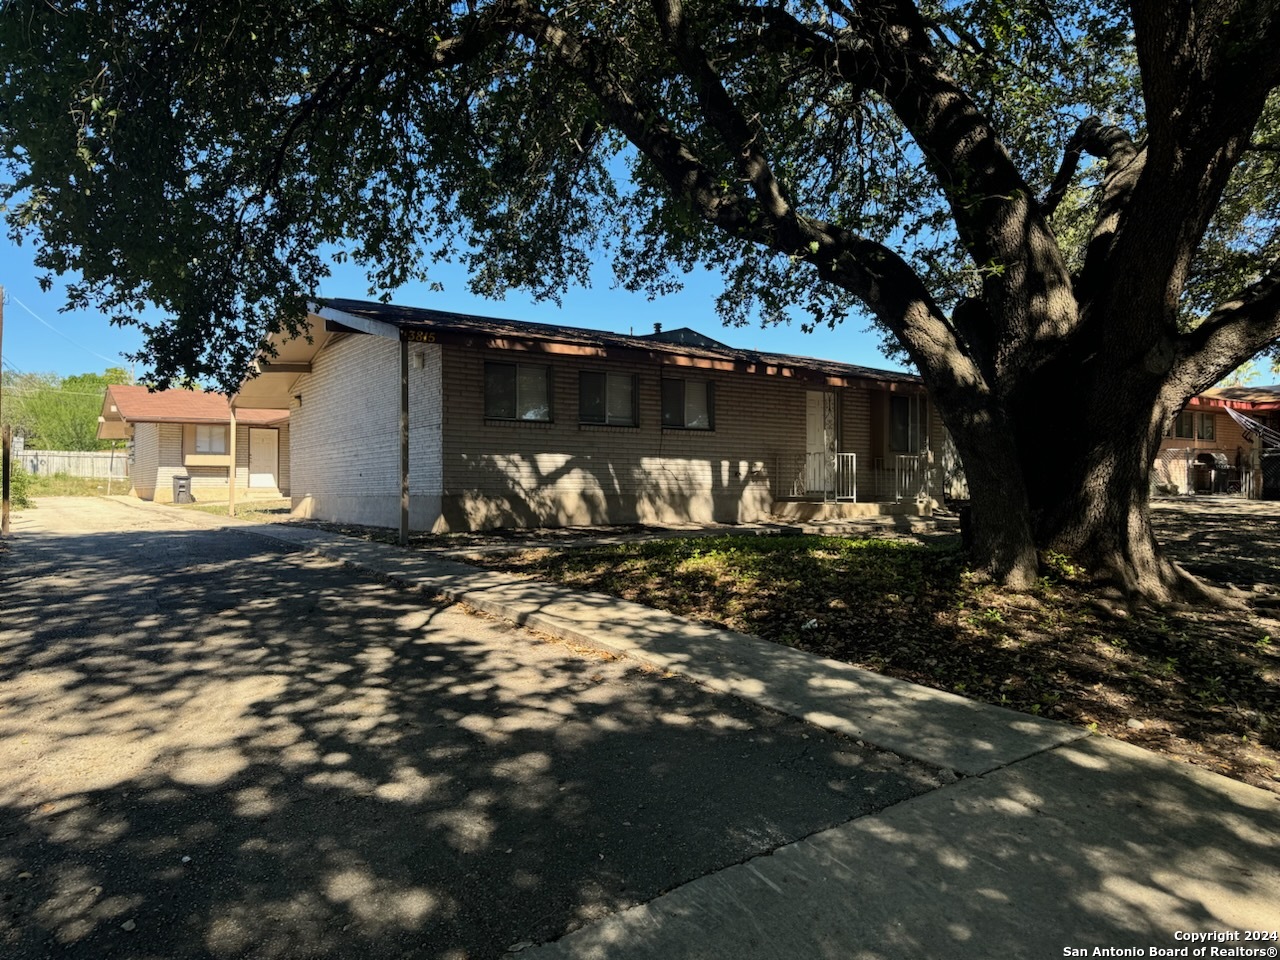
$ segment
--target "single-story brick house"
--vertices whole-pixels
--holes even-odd
[[[1207,390],[1193,398],[1178,416],[1162,441],[1152,474],[1152,491],[1158,494],[1239,493],[1251,497],[1264,495],[1263,454],[1276,446],[1268,440],[1280,429],[1280,389],[1279,385],[1264,387],[1221,387]],[[1242,423],[1231,415],[1232,410],[1246,420]],[[1249,422],[1261,426],[1261,431],[1249,428]]]
[[[236,497],[276,498],[289,495],[289,427],[287,410],[236,407],[234,444],[230,432],[232,409],[225,395],[185,390],[150,391],[144,386],[113,385],[106,389],[97,432],[98,439],[128,439],[130,454],[130,473],[134,494],[141,499],[172,503],[175,477],[189,477],[189,490],[196,501],[228,501],[231,458],[234,446]]]
[[[939,482],[934,456],[942,450],[944,431],[917,376],[821,360],[732,349],[686,328],[640,336],[487,318],[350,300],[329,300],[312,308],[307,337],[273,340],[274,354],[238,391],[236,404],[289,409],[291,497],[298,516],[390,526],[400,525],[403,479],[407,484],[406,529],[451,531],[499,527],[644,522],[749,522],[775,515],[804,516],[856,512],[928,512]]]

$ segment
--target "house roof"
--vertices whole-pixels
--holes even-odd
[[[125,439],[132,435],[132,425],[139,422],[167,422],[217,424],[229,423],[231,418],[230,404],[223,394],[177,389],[152,392],[146,386],[113,385],[106,388],[98,429],[98,439]],[[243,408],[236,406],[236,422],[252,426],[274,424],[288,418],[287,412],[277,409]]]
[[[686,327],[646,335],[620,334],[582,328],[475,316],[428,309],[343,299],[329,299],[322,304],[332,311],[379,322],[413,334],[433,334],[457,341],[488,341],[491,346],[511,345],[511,341],[558,344],[597,354],[611,350],[681,357],[695,362],[688,365],[731,366],[742,371],[791,375],[802,372],[840,380],[868,380],[882,383],[922,386],[922,380],[914,375],[802,356],[760,352],[730,347]]]
[[[336,298],[313,303],[303,336],[272,335],[254,374],[240,384],[237,402],[260,407],[288,408],[296,396],[297,380],[311,370],[311,363],[332,339],[352,334],[372,335],[394,340],[429,342],[519,352],[649,360],[669,366],[795,378],[806,382],[835,386],[871,382],[891,390],[923,392],[923,381],[914,375],[813,358],[736,349],[684,327],[646,335],[620,334],[575,327],[476,316],[422,308]]]
[[[1198,396],[1244,410],[1280,410],[1280,384],[1267,386],[1220,387],[1207,390]]]

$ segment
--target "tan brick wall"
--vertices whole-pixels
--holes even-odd
[[[194,444],[187,435],[194,428],[191,424],[161,423],[137,423],[134,427],[132,472],[134,493],[140,498],[165,503],[173,502],[173,477],[180,475],[188,476],[193,497],[198,501],[218,502],[228,500],[228,471],[226,466],[186,464],[185,452]],[[249,425],[238,425],[236,455],[237,497],[288,495],[289,473],[288,425],[279,428],[279,489],[248,488]]]
[[[314,359],[311,373],[299,378],[294,391],[302,398],[290,412],[289,485],[295,513],[316,518],[398,527],[400,502],[399,427],[400,388],[399,343],[374,336],[352,335],[331,344]],[[410,524],[413,529],[430,529],[439,515],[441,475],[440,458],[440,346],[412,344],[409,351],[419,359],[410,365]]]
[[[1152,471],[1151,482],[1152,493],[1160,494],[1183,494],[1191,492],[1196,478],[1189,474],[1188,466],[1200,453],[1224,454],[1230,467],[1235,467],[1238,461],[1244,472],[1257,467],[1257,455],[1260,448],[1256,438],[1251,442],[1245,439],[1243,429],[1220,407],[1202,406],[1194,401],[1186,409],[1194,414],[1209,413],[1214,417],[1214,439],[1163,437]]]
[[[443,356],[443,515],[438,529],[635,522],[744,522],[768,518],[773,504],[771,478],[804,456],[806,390],[824,388],[782,378],[666,367],[653,363],[488,351],[446,345]],[[484,418],[484,360],[548,364],[553,374],[553,423],[511,422]],[[632,374],[637,377],[639,425],[631,427],[580,424],[577,412],[580,370]],[[660,379],[664,374],[678,378],[709,380],[715,384],[715,430],[707,431],[662,428]],[[841,404],[841,447],[870,459],[865,388],[844,388]]]

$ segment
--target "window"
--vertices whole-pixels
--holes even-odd
[[[927,427],[927,401],[925,397],[916,395],[891,395],[889,399],[889,450],[896,453],[917,453],[926,447]]]
[[[579,375],[579,421],[584,423],[635,426],[638,421],[636,407],[636,377],[629,375],[583,371]]]
[[[671,379],[662,379],[662,422],[664,427],[701,430],[713,430],[715,426],[714,403],[714,384],[708,382]]]
[[[1175,421],[1173,431],[1173,437],[1181,439],[1194,439],[1194,414],[1190,412],[1184,411],[1178,415]]]
[[[1196,438],[1203,440],[1215,440],[1215,415],[1212,413],[1199,413],[1197,417]]]
[[[485,418],[523,421],[548,422],[552,420],[551,390],[551,376],[549,367],[539,365],[488,362],[484,364],[485,385]]]
[[[225,455],[228,451],[227,436],[227,427],[218,425],[195,425],[195,454],[221,454]]]

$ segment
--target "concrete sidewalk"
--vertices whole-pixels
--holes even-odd
[[[1253,948],[1257,953],[1204,953],[1199,956],[1277,956],[1278,940],[1243,941],[1244,931],[1280,930],[1280,796],[1082,730],[978,703],[608,597],[583,593],[302,527],[240,524],[246,532],[281,541],[542,631],[645,662],[885,749],[962,773],[960,782],[784,847],[769,855],[717,872],[521,955],[543,958],[955,958],[1085,956],[1100,948],[1143,948],[1143,955],[1196,956],[1189,933],[1237,932],[1242,939],[1208,943],[1211,949]],[[180,510],[196,526],[223,526],[236,521]],[[1155,948],[1190,951],[1155,955]]]

